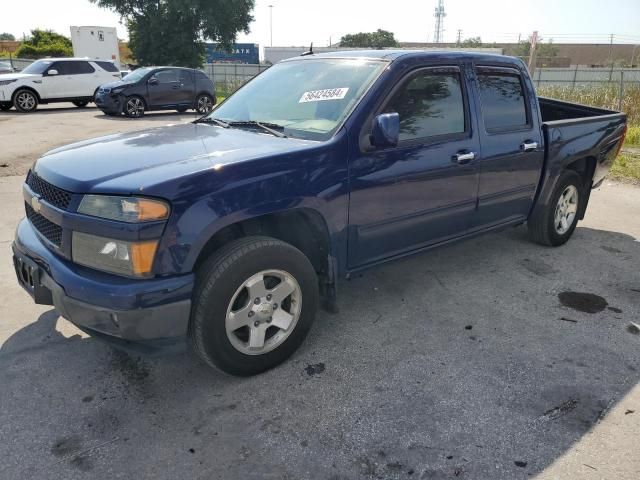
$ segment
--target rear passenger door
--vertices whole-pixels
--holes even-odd
[[[460,65],[420,68],[392,81],[396,86],[373,114],[397,112],[400,118],[400,138],[397,147],[375,148],[363,142],[370,135],[370,122],[362,129],[359,154],[350,163],[350,187],[348,263],[351,269],[408,252],[464,234],[469,227],[475,211],[477,188],[477,159],[479,155],[478,134],[472,124],[468,99],[466,75]]]
[[[526,218],[538,185],[544,160],[540,128],[533,116],[537,109],[531,85],[525,83],[525,76],[516,68],[487,65],[475,65],[476,92],[479,99],[477,116],[482,130],[481,143],[482,153],[478,194],[478,211],[473,222],[473,229],[481,229]]]
[[[73,92],[73,96],[78,97],[92,97],[100,82],[99,77],[94,67],[88,61],[72,61],[70,66],[72,74]]]

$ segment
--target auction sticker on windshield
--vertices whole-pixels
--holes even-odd
[[[346,95],[349,89],[350,88],[335,88],[304,92],[299,101],[299,103],[315,102],[320,101],[334,100],[338,100],[343,99]]]

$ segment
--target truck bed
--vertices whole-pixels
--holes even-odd
[[[592,187],[599,185],[608,172],[623,141],[626,127],[626,114],[589,106],[552,99],[539,97],[539,103],[542,119],[542,126],[545,139],[546,158],[545,165],[545,173],[561,170],[564,166],[577,160],[595,159]]]
[[[581,119],[606,115],[617,114],[618,112],[589,106],[575,103],[568,102],[542,97],[538,97],[541,114],[543,122],[552,122],[550,121]]]

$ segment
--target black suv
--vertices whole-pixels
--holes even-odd
[[[216,103],[214,84],[204,72],[195,69],[175,67],[145,67],[133,71],[119,81],[101,85],[95,96],[95,104],[107,115],[118,115],[122,113],[130,117],[141,117],[145,111],[174,109],[181,113],[189,109],[194,109],[199,113],[204,114],[210,111]]]

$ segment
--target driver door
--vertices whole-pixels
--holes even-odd
[[[180,91],[179,69],[165,69],[156,71],[148,80],[148,92],[149,104],[151,108],[159,108],[168,105],[174,105],[179,103],[176,99]]]
[[[361,151],[350,166],[350,181],[351,187],[349,215],[348,268],[357,268],[463,235],[469,228],[475,211],[477,196],[480,147],[477,129],[472,126],[468,96],[468,80],[462,65],[445,66],[419,68],[396,80],[397,86],[374,114],[396,112],[400,118],[400,136],[397,146],[380,148],[361,144]],[[370,127],[366,125],[364,133],[370,133]]]
[[[72,62],[64,61],[56,61],[44,73],[42,79],[43,89],[47,99],[52,99],[72,97],[75,96],[74,87],[74,79],[72,73]]]

